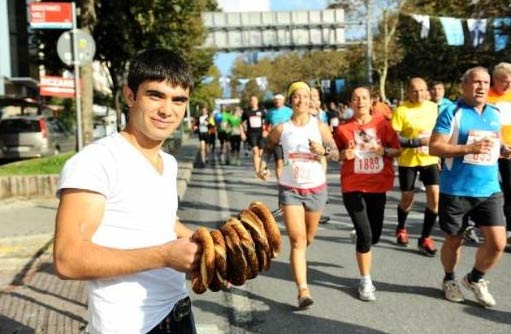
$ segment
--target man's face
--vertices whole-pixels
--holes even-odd
[[[174,132],[183,119],[186,109],[189,96],[189,89],[185,89],[180,86],[173,86],[166,80],[160,82],[156,81],[144,81],[138,88],[136,94],[128,87],[124,87],[124,93],[130,112],[127,131],[133,133],[146,142],[161,142]]]
[[[249,105],[252,110],[254,110],[258,109],[258,98],[255,96],[251,96],[249,101]]]
[[[430,94],[432,101],[437,103],[441,101],[444,97],[445,96],[445,92],[444,85],[442,84],[434,84],[430,89]]]
[[[416,79],[412,79],[412,80],[408,89],[408,97],[410,102],[414,104],[420,104],[426,99],[428,91],[427,90],[427,86],[424,80],[417,78]]]
[[[476,107],[484,105],[487,97],[490,85],[490,77],[488,73],[482,70],[476,70],[471,73],[466,82],[462,82],[462,92],[464,101],[469,104]]]
[[[274,103],[276,108],[280,108],[284,106],[284,99],[279,97],[274,99]]]
[[[511,74],[499,74],[493,78],[494,82],[494,87],[495,91],[499,94],[503,94],[507,91],[511,90]]]

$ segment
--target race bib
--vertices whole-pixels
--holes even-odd
[[[492,131],[472,130],[469,134],[467,141],[467,145],[469,145],[484,138],[489,138],[493,142],[493,146],[490,152],[483,154],[469,154],[464,156],[463,162],[467,164],[480,165],[485,166],[490,165],[494,165],[497,161],[500,154],[500,140],[498,134]]]
[[[339,124],[339,120],[336,116],[336,118],[332,118],[331,121],[331,126],[333,127],[337,127]]]
[[[249,119],[249,123],[251,128],[261,128],[262,124],[262,120],[260,116],[250,116]]]
[[[384,166],[383,157],[378,155],[373,152],[355,150],[354,169],[354,174],[376,174],[382,171]]]

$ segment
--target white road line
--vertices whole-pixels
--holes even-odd
[[[196,325],[197,333],[198,334],[224,334],[225,332],[220,329],[217,325],[209,324],[199,324],[201,325]]]
[[[235,326],[248,323],[252,321],[252,311],[253,311],[251,303],[247,296],[246,286],[244,285],[235,288],[239,290],[234,293],[223,293],[227,300],[231,302]],[[221,167],[216,166],[215,171],[217,180],[219,200],[220,207],[222,208],[220,212],[222,217],[228,217],[232,214],[226,209],[230,207],[224,179]],[[231,333],[240,333],[238,334],[250,333],[241,329],[245,326],[239,326],[239,328],[232,328]]]

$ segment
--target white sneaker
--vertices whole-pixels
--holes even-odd
[[[459,302],[463,302],[465,299],[460,289],[459,283],[455,280],[446,280],[448,281],[443,281],[442,286],[442,290],[444,291],[444,295],[447,300],[458,303]]]
[[[368,284],[367,283],[365,284],[361,283],[358,289],[359,299],[363,301],[374,301],[376,300],[375,293],[376,289],[374,285],[372,283]]]
[[[467,276],[465,276],[462,282],[465,287],[473,292],[475,296],[479,303],[486,307],[491,307],[496,305],[496,302],[493,296],[489,293],[488,288],[489,281],[481,279],[477,282],[469,282]]]

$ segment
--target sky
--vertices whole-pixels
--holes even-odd
[[[249,1],[245,0],[218,0],[219,7],[225,12],[254,11],[265,11],[272,10],[270,11],[289,10],[320,10],[325,9],[327,0],[253,0]],[[227,75],[230,73],[230,69],[234,61],[240,54],[238,53],[219,53],[215,57],[215,64],[223,75]]]

